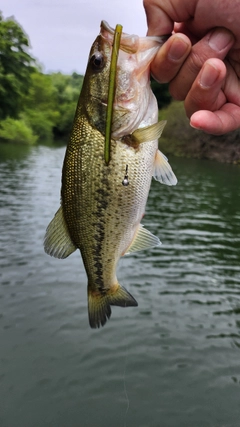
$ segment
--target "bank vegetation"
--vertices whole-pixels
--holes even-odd
[[[5,19],[0,11],[0,143],[29,144],[48,144],[61,140],[66,142],[70,133],[77,103],[84,77],[76,72],[71,75],[66,75],[60,73],[44,74],[36,59],[30,55],[30,41],[22,27],[13,17]],[[160,119],[167,119],[167,124],[159,143],[163,152],[179,156],[183,156],[212,159],[225,162],[240,163],[240,132],[236,131],[223,136],[212,136],[191,128],[185,114],[183,103],[172,101],[167,85],[160,85],[152,80],[152,87],[158,102]]]

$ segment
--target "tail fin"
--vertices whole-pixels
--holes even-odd
[[[107,321],[111,315],[111,305],[116,306],[126,307],[133,306],[138,306],[137,302],[131,294],[123,287],[118,284],[112,288],[108,289],[110,290],[100,292],[92,291],[90,286],[88,286],[88,303],[89,323],[92,328],[99,328],[100,326],[104,326]]]

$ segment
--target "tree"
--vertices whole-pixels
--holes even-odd
[[[60,73],[53,73],[51,76],[53,86],[57,89],[58,104],[59,118],[54,129],[54,133],[56,137],[64,137],[69,136],[72,126],[77,104],[83,81],[83,76],[78,74],[74,72],[71,76],[69,75],[64,75]]]
[[[34,71],[31,75],[29,87],[29,91],[23,102],[23,113],[20,114],[33,131],[38,137],[38,142],[50,142],[53,138],[53,130],[59,119],[58,93],[57,89],[53,86],[51,76],[42,73],[38,71]]]
[[[23,97],[27,94],[30,80],[30,76],[36,65],[35,60],[28,54],[29,44],[29,40],[21,26],[17,23],[13,17],[4,19],[0,11],[0,121],[8,116],[15,118],[17,117],[21,111],[21,102]]]

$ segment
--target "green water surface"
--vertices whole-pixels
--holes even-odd
[[[137,299],[139,306],[125,309],[113,307],[111,320],[101,330],[91,330],[88,324],[86,277],[79,253],[75,253],[65,260],[53,259],[44,253],[42,242],[46,227],[59,206],[62,162],[65,148],[29,147],[0,146],[0,427],[232,427],[240,427],[240,170],[238,166],[186,159],[171,158],[170,162],[179,180],[176,188],[169,188],[153,181],[145,216],[143,220],[144,225],[162,240],[162,247],[123,257],[119,262],[118,279]]]

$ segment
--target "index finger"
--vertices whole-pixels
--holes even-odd
[[[147,20],[148,27],[148,31],[147,35],[152,36],[170,34],[173,30],[174,22],[182,22],[187,20],[191,18],[194,14],[195,7],[197,0],[167,0],[143,0],[143,4],[145,9]]]

